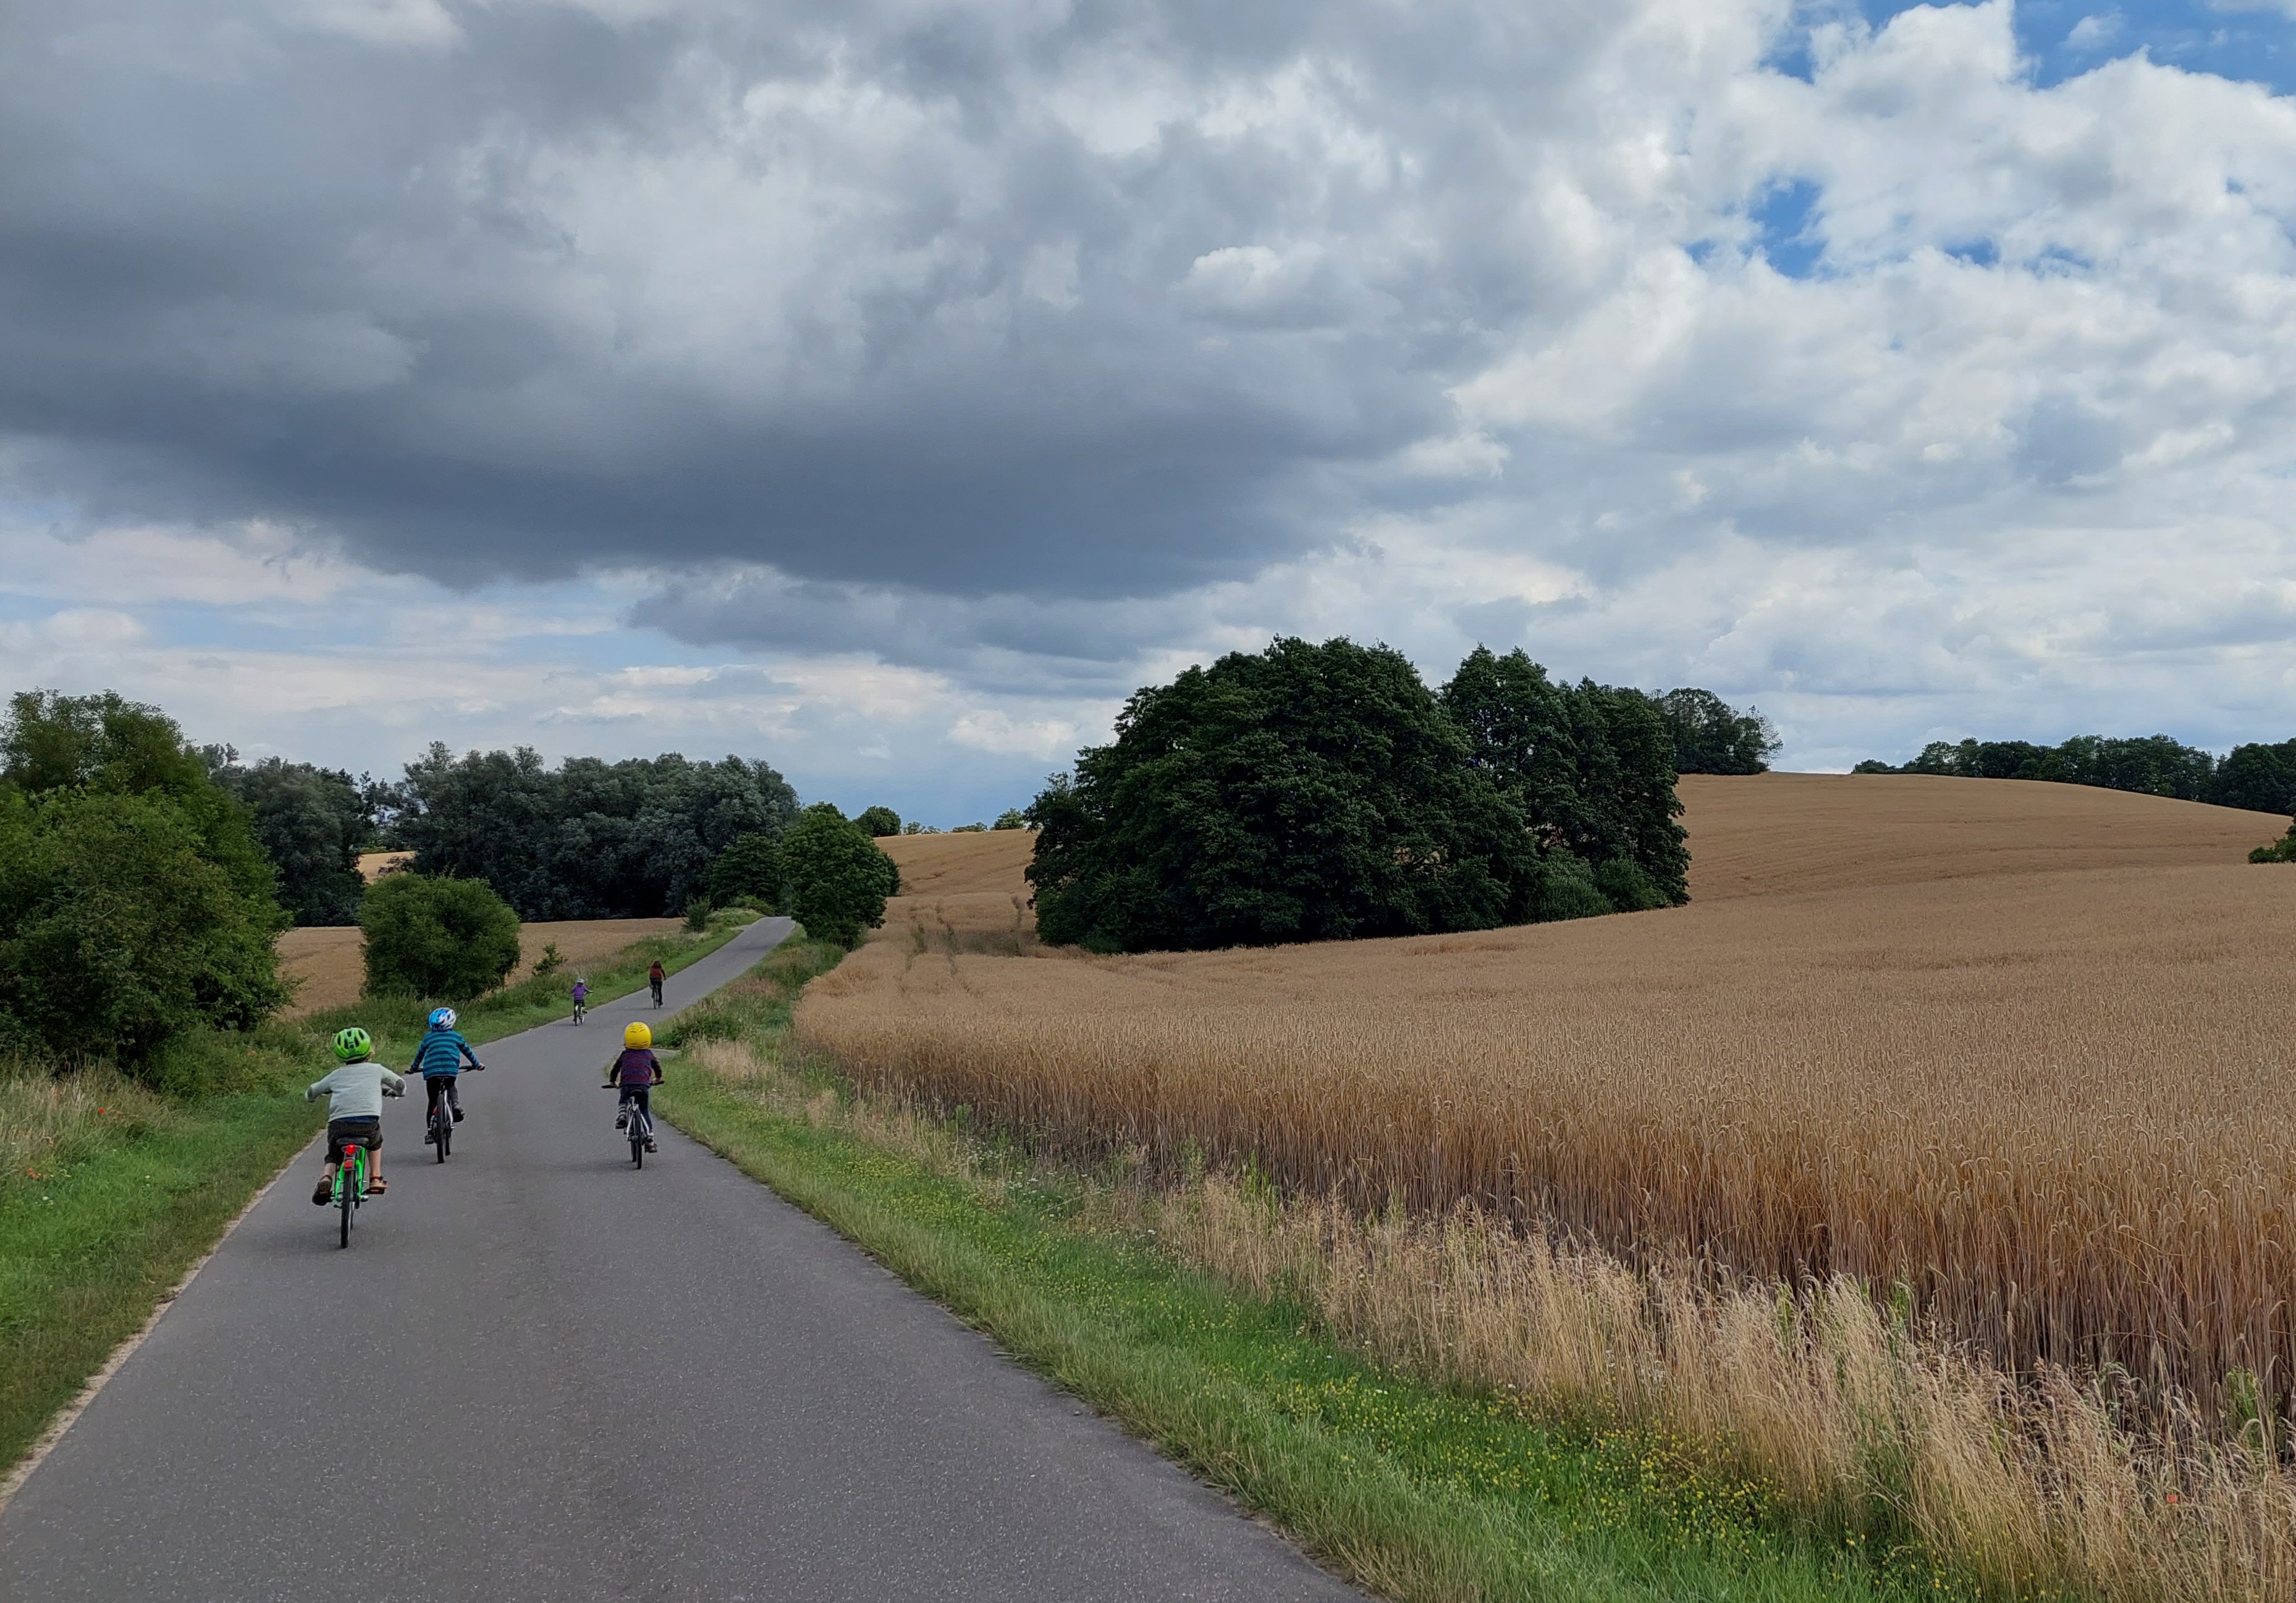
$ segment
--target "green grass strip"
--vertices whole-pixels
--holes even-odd
[[[1176,1264],[1151,1244],[1079,1223],[1076,1192],[1057,1179],[991,1185],[950,1177],[847,1131],[783,1112],[738,1083],[689,1070],[657,1092],[656,1107],[680,1127],[851,1239],[909,1283],[995,1337],[1011,1354],[1275,1522],[1332,1567],[1378,1593],[1413,1603],[1498,1599],[1874,1600],[1939,1597],[1942,1581],[1905,1554],[1877,1563],[1856,1542],[1805,1534],[1780,1517],[1758,1487],[1703,1482],[1660,1445],[1621,1435],[1546,1429],[1509,1401],[1444,1391],[1375,1370],[1329,1338],[1306,1310],[1245,1296]],[[800,953],[767,960],[788,983],[723,994],[694,1034],[720,1036],[739,1018],[754,1046],[776,1047],[805,965]]]

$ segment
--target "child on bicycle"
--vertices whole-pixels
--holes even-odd
[[[663,1005],[663,989],[666,975],[663,965],[658,958],[651,964],[648,977],[653,1007],[659,1008]]]
[[[644,1117],[649,1133],[644,1144],[648,1151],[659,1150],[651,1133],[650,1089],[664,1080],[660,1063],[651,1049],[652,1037],[649,1026],[642,1022],[632,1022],[624,1032],[625,1047],[607,1070],[607,1085],[619,1087],[620,1094],[615,1129],[627,1130],[633,1107]]]
[[[381,1172],[381,1099],[385,1095],[404,1095],[406,1080],[383,1066],[368,1060],[373,1043],[365,1029],[350,1026],[333,1036],[332,1046],[340,1066],[307,1089],[307,1102],[324,1094],[330,1096],[326,1166],[312,1198],[322,1206],[332,1201],[336,1174],[352,1146],[365,1147],[369,1155],[368,1195],[380,1195],[387,1189]]]
[[[443,1096],[455,1123],[463,1122],[464,1116],[459,1101],[458,1074],[464,1059],[473,1070],[482,1070],[484,1066],[477,1060],[466,1040],[456,1032],[457,1015],[452,1008],[441,1007],[429,1014],[427,1032],[409,1068],[422,1075],[426,1090],[425,1145],[436,1140],[429,1125]]]
[[[586,978],[578,977],[573,985],[571,994],[577,1022],[579,1022],[585,1010],[589,989]]]

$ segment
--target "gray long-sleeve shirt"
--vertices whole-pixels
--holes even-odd
[[[381,1100],[386,1085],[394,1094],[403,1094],[406,1084],[402,1077],[381,1064],[372,1061],[342,1065],[307,1089],[307,1101],[325,1094],[331,1097],[330,1120],[370,1116],[380,1117],[382,1112]]]

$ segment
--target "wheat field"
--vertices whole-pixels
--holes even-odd
[[[1726,1273],[1803,1285],[1849,1275],[1883,1291],[1903,1285],[1925,1319],[2012,1370],[2119,1363],[2152,1391],[2219,1408],[2228,1372],[2248,1370],[2283,1400],[2296,1370],[2296,1272],[2288,1255],[2296,1187],[2295,1002],[2282,955],[2296,919],[2296,877],[2240,858],[2286,826],[2280,818],[2075,787],[1922,777],[1784,775],[1685,781],[1695,901],[1683,909],[1474,935],[1108,959],[1037,947],[1014,857],[1003,887],[905,896],[866,949],[808,989],[798,1028],[866,1084],[970,1108],[1069,1148],[1252,1161],[1295,1191],[1434,1215],[1461,1202],[1644,1261],[1685,1254]],[[910,884],[978,886],[988,866],[972,859],[938,880],[929,855],[988,849],[931,838],[904,842]]]
[[[295,1001],[283,1016],[293,1018],[358,1001],[365,978],[363,935],[356,926],[299,928],[283,932],[277,940],[282,972],[297,985]],[[681,919],[665,918],[537,922],[521,926],[520,965],[512,976],[523,976],[542,956],[545,945],[555,945],[569,967],[564,970],[569,982],[582,964],[603,960],[641,939],[674,932],[684,926]]]

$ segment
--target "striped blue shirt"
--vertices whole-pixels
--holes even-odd
[[[464,1058],[475,1065],[477,1061],[465,1039],[458,1032],[451,1030],[433,1030],[425,1035],[409,1068],[425,1078],[457,1075]]]

